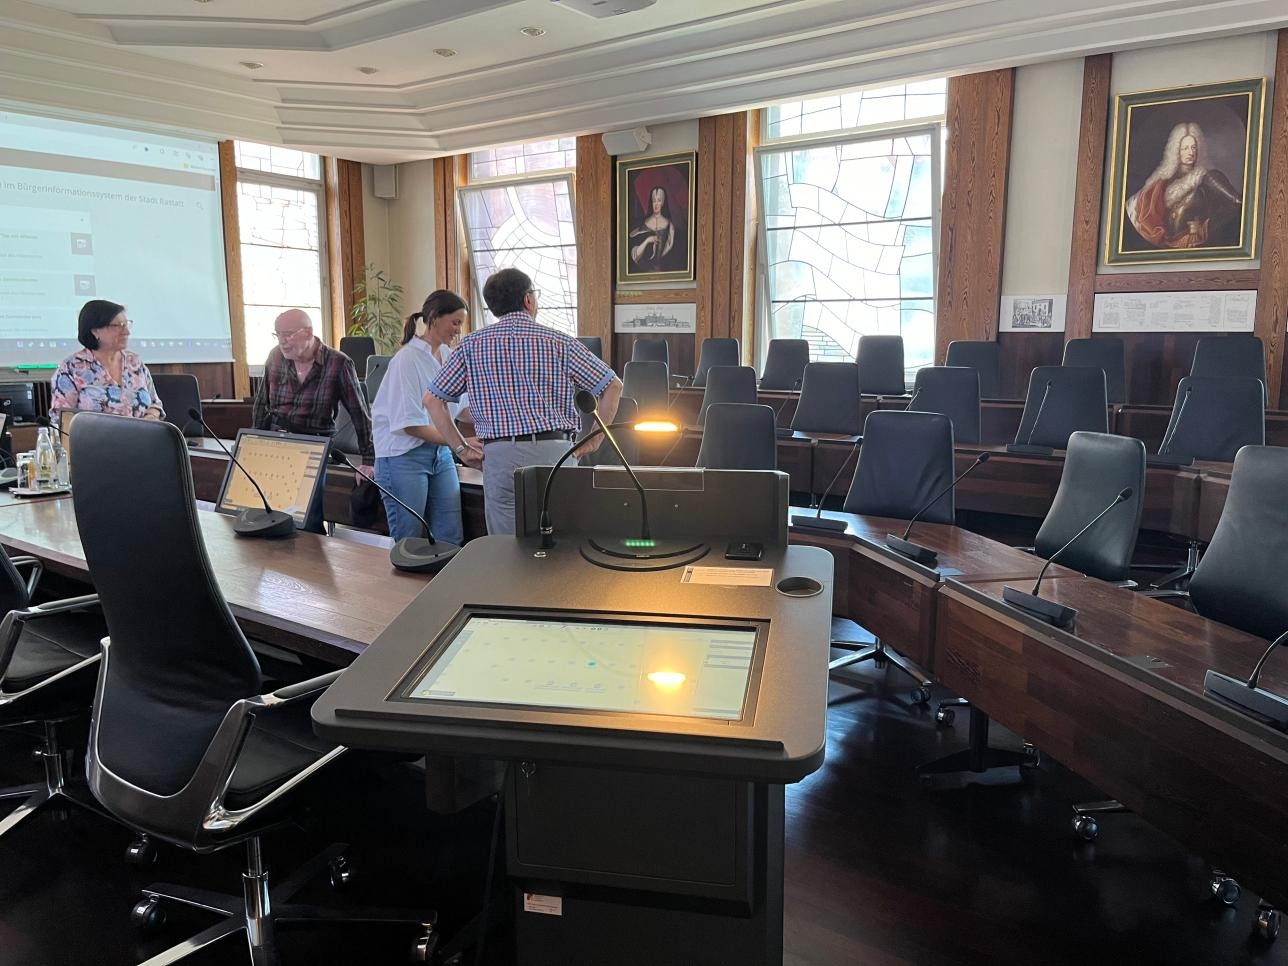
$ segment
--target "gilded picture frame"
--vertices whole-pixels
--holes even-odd
[[[1161,264],[1200,261],[1252,259],[1256,256],[1264,130],[1265,77],[1119,95],[1115,99],[1105,237],[1104,264]]]
[[[616,167],[616,279],[618,284],[661,282],[686,282],[695,280],[695,226],[696,152],[618,161]]]

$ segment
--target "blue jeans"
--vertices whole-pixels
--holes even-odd
[[[464,539],[461,511],[460,486],[455,463],[448,447],[425,442],[402,455],[376,458],[375,479],[412,508],[422,511],[429,523],[437,540],[460,545]],[[387,496],[382,494],[391,536],[396,539],[424,536],[421,524],[410,514]]]

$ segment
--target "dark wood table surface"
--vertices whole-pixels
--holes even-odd
[[[1024,737],[1277,905],[1288,905],[1288,738],[1202,694],[1208,668],[1245,679],[1268,643],[1165,602],[1081,576],[1060,575],[1043,583],[1042,596],[1078,608],[1073,632],[1065,633],[1019,616],[1000,601],[1005,581],[966,584],[950,579],[938,590],[936,627],[939,679],[1010,729]],[[1279,694],[1288,693],[1288,665],[1271,660],[1260,683]]]
[[[253,540],[234,536],[232,516],[202,511],[198,515],[214,574],[234,614],[250,636],[344,666],[385,628],[426,585],[429,577],[397,571],[390,564],[387,550],[360,543],[303,533],[281,540]],[[70,498],[13,506],[0,511],[0,541],[13,552],[31,554],[43,560],[50,569],[87,582],[89,578]]]

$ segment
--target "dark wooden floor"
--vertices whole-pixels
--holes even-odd
[[[1109,816],[1095,845],[1075,844],[1070,831],[1070,803],[1098,797],[1096,791],[1048,759],[1021,786],[932,792],[918,784],[915,763],[964,746],[964,728],[937,728],[931,710],[906,705],[907,681],[896,671],[867,670],[865,691],[834,686],[826,763],[820,771],[788,792],[786,962],[792,966],[938,964],[1287,964],[1288,938],[1271,947],[1249,939],[1256,898],[1246,892],[1236,909],[1223,909],[1204,896],[1209,874],[1205,863],[1134,816]],[[238,888],[238,855],[194,857],[163,848],[158,866],[143,871],[121,862],[129,834],[105,819],[75,809],[47,811],[0,841],[0,966],[111,966],[134,963],[209,923],[199,916],[177,917],[156,937],[140,937],[127,919],[138,888],[153,879],[174,879],[223,890]],[[451,821],[426,819],[419,775],[405,765],[385,766],[347,785],[307,817],[305,830],[285,829],[265,843],[271,866],[284,869],[330,839],[350,840],[360,882],[338,901],[439,907],[450,924],[479,902],[490,820],[486,806]],[[384,930],[283,930],[284,963],[365,964],[405,962],[408,933]],[[10,733],[0,737],[0,784],[35,779],[27,738]],[[246,963],[243,946],[232,940],[191,961],[196,966]],[[694,951],[691,964],[723,964],[715,951]],[[502,936],[490,948],[489,963],[509,959]],[[305,897],[318,902],[337,901],[321,883]],[[1000,734],[994,743],[1019,745],[1014,737]]]

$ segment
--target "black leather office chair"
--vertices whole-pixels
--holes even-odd
[[[1108,433],[1108,407],[1104,369],[1088,367],[1039,366],[1032,371],[1024,408],[1015,443],[1064,449],[1071,434],[1078,431]]]
[[[601,337],[577,337],[577,341],[594,354],[597,358],[603,359],[603,349]]]
[[[995,341],[981,341],[959,340],[950,342],[946,354],[944,365],[948,367],[966,367],[976,369],[979,373],[980,398],[997,398],[1000,368],[1000,345]]]
[[[767,390],[799,390],[802,381],[805,368],[809,363],[809,342],[803,339],[772,339],[768,346],[763,373],[760,382],[760,388]]]
[[[392,356],[372,355],[367,359],[367,373],[364,381],[368,402],[373,403],[376,397]]]
[[[376,353],[376,345],[373,337],[367,336],[345,336],[340,339],[339,346],[339,351],[347,355],[354,363],[359,379],[366,379],[368,360],[370,356]]]
[[[1195,377],[1228,378],[1255,378],[1265,381],[1266,377],[1264,346],[1260,338],[1249,333],[1200,337],[1196,345],[1190,375]]]
[[[1062,364],[1067,367],[1094,367],[1103,369],[1106,376],[1107,399],[1109,403],[1126,403],[1125,376],[1125,347],[1122,339],[1117,337],[1097,337],[1071,340],[1066,343]]]
[[[1066,544],[1125,488],[1131,487],[1133,494],[1126,506],[1117,508],[1098,522],[1060,557],[1060,564],[1104,581],[1121,582],[1127,578],[1141,522],[1145,484],[1145,451],[1143,443],[1133,438],[1099,433],[1077,432],[1070,436],[1060,482],[1056,495],[1035,539],[1034,552],[1047,559]]]
[[[154,924],[164,916],[163,898],[226,915],[227,919],[153,961],[168,962],[245,929],[254,964],[274,962],[273,922],[277,919],[322,919],[311,910],[278,905],[283,892],[270,893],[260,847],[260,833],[286,819],[298,789],[341,756],[345,750],[314,736],[309,712],[313,701],[341,671],[265,693],[259,663],[219,590],[202,538],[187,451],[178,432],[167,424],[85,412],[74,423],[73,500],[85,558],[100,596],[109,636],[103,643],[86,763],[90,790],[105,809],[137,832],[202,854],[244,843],[247,857],[242,896],[222,898],[200,890],[152,885],[135,908],[132,918],[141,925]],[[305,868],[320,871],[339,854],[331,849]],[[119,506],[133,507],[131,526],[120,526]],[[135,470],[126,476],[112,470],[123,464]],[[299,872],[291,884],[304,884]]]
[[[804,433],[831,433],[857,436],[862,428],[859,385],[859,366],[853,363],[812,363],[806,366],[799,399],[791,424],[792,431]]]
[[[0,800],[23,799],[19,805],[0,820],[1,837],[50,801],[65,798],[68,752],[60,739],[59,726],[69,719],[85,714],[90,706],[101,641],[107,632],[94,595],[37,604],[32,597],[44,568],[34,556],[10,556],[0,547],[0,642],[0,727],[41,723],[44,737],[37,751],[45,771],[44,783],[0,789]],[[19,569],[28,571],[25,580]]]
[[[706,422],[696,463],[698,467],[710,469],[764,470],[776,470],[776,442],[774,411],[772,407],[756,404],[718,402],[711,405],[706,412]],[[717,370],[712,370],[713,379]]]
[[[640,463],[640,449],[638,435],[636,431],[627,427],[612,430],[626,458],[634,466]],[[621,461],[609,443],[601,436],[598,448],[577,461],[581,466],[610,465],[621,465]],[[635,399],[625,395],[620,398],[618,408],[613,419],[614,424],[635,422],[638,414],[638,407]],[[592,416],[583,415],[579,438],[583,437],[593,429],[596,424]]]
[[[335,416],[335,431],[332,437],[331,448],[352,457],[360,458],[362,455],[355,428],[348,410],[344,405],[340,405]]]
[[[925,367],[917,371],[913,394],[908,405],[908,411],[941,413],[952,421],[954,438],[957,443],[978,443],[980,439],[981,412],[978,371],[968,367]]]
[[[860,337],[857,353],[857,363],[859,367],[859,380],[861,392],[868,395],[906,395],[906,376],[904,366],[904,343],[901,335],[865,335]]]
[[[623,394],[636,400],[639,414],[643,417],[658,417],[669,408],[669,373],[666,363],[659,361],[641,361],[633,360],[625,365],[623,371]]]
[[[185,437],[200,437],[205,435],[205,431],[200,422],[191,418],[188,414],[189,409],[195,409],[201,413],[202,407],[199,386],[196,377],[190,374],[177,374],[155,373],[152,378],[166,415],[165,420],[178,427]]]
[[[871,412],[863,425],[863,440],[854,477],[843,505],[844,512],[909,520],[953,480],[954,472],[954,442],[952,422],[943,414],[889,410]],[[912,699],[919,704],[929,701],[931,681],[926,672],[904,657],[888,649],[879,638],[870,646],[863,645],[857,624],[844,618],[833,618],[833,647],[860,648],[854,653],[829,661],[831,675],[843,681],[853,680],[846,674],[837,674],[853,664],[869,660],[890,662],[918,681]],[[924,511],[920,519],[928,524],[952,524],[955,520],[954,496],[951,490]]]
[[[697,425],[704,426],[709,406],[719,403],[732,403],[755,404],[758,398],[754,368],[743,366],[731,365],[714,367],[706,374],[704,395],[699,409]]]
[[[1260,446],[1265,444],[1265,387],[1260,380],[1247,377],[1191,377],[1184,377],[1179,384],[1171,418],[1159,450],[1162,456],[1229,462],[1244,445]],[[1152,584],[1154,588],[1162,588],[1193,575],[1199,562],[1200,542],[1190,539],[1184,564]]]
[[[693,386],[705,386],[708,372],[715,367],[738,367],[741,363],[739,341],[733,338],[708,338],[703,340],[698,363],[692,382]]]
[[[669,367],[669,344],[664,338],[637,338],[633,344],[631,361],[650,362],[661,362]]]

